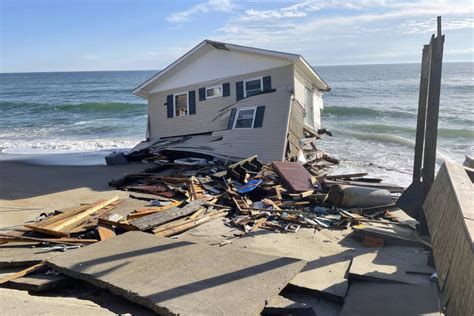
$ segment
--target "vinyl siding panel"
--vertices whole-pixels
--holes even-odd
[[[236,76],[284,66],[292,63],[286,59],[259,55],[247,52],[239,52],[216,49],[208,49],[193,56],[193,58],[177,66],[177,71],[165,76],[157,82],[154,86],[149,88],[150,93],[154,93],[178,88],[179,87],[191,85],[216,79]]]
[[[310,80],[306,78],[298,69],[295,69],[294,76],[294,84],[295,98],[303,107],[305,104],[305,86],[311,89],[312,85]],[[321,125],[320,115],[320,111],[323,107],[322,92],[315,87],[313,89],[313,100],[314,114],[315,130],[319,129]]]
[[[293,66],[290,65],[246,74],[224,79],[210,81],[182,87],[151,94],[149,100],[150,126],[150,138],[160,138],[183,135],[212,132],[226,129],[230,113],[231,107],[240,107],[265,105],[266,107],[263,125],[259,132],[266,130],[266,126],[275,124],[271,121],[277,119],[282,126],[286,129],[286,124],[288,117],[289,99],[293,86]],[[167,95],[194,90],[197,94],[198,89],[205,86],[209,86],[226,83],[230,82],[230,96],[213,98],[202,101],[196,100],[196,114],[194,115],[167,118],[165,105]],[[272,87],[277,91],[271,93],[258,95],[243,99],[238,102],[236,100],[235,82],[254,77],[272,75]],[[270,123],[266,122],[270,119]]]
[[[283,89],[278,89],[273,93],[259,95],[243,100],[239,103],[238,107],[244,107],[266,105],[265,114],[262,128],[225,130],[214,132],[213,135],[223,136],[223,144],[221,145],[222,151],[227,153],[232,156],[246,157],[257,154],[262,161],[269,162],[275,160],[282,160],[284,157],[284,150],[286,139],[288,116],[291,98],[291,93]]]

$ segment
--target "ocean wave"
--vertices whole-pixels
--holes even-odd
[[[401,145],[406,147],[413,148],[415,144],[414,141],[411,140],[398,135],[391,134],[377,133],[366,133],[354,132],[353,130],[339,129],[337,133],[350,136],[363,141],[374,141],[380,143],[388,143]]]
[[[379,117],[407,118],[411,118],[416,117],[416,114],[401,111],[385,110],[381,110],[372,108],[360,107],[334,106],[328,106],[322,111],[322,115],[336,116],[347,117],[366,117],[370,118]]]
[[[22,153],[26,154],[46,152],[66,153],[81,152],[91,152],[115,149],[128,149],[133,147],[143,139],[89,139],[85,140],[63,139],[46,139],[28,140],[0,141],[0,152],[11,153]]]
[[[401,132],[410,134],[415,135],[416,131],[416,128],[412,127],[395,126],[391,125],[379,124],[372,124],[356,123],[351,125],[352,128],[359,130],[368,132],[389,133],[394,133]],[[461,129],[439,128],[438,131],[438,136],[446,138],[464,138],[469,139],[474,138],[474,130]]]
[[[50,104],[44,103],[11,102],[9,101],[0,101],[0,109],[3,111],[19,111],[23,112],[28,111],[32,111],[39,112],[44,111],[49,112],[53,111],[76,112],[131,112],[129,111],[138,112],[144,112],[146,109],[146,105],[141,103],[132,103],[110,102],[95,102],[73,103]]]

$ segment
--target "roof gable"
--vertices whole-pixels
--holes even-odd
[[[279,52],[254,48],[219,42],[205,40],[157,74],[138,87],[132,93],[144,97],[151,93],[173,89],[203,82],[245,74],[292,64],[302,67],[321,90],[329,90],[329,86],[319,77],[300,55]]]

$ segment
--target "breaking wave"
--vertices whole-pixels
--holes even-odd
[[[358,107],[336,106],[325,107],[322,113],[323,115],[349,117],[362,117],[366,118],[383,117],[406,118],[412,118],[416,116],[416,114],[401,111],[385,110],[380,110],[372,108]]]
[[[415,135],[416,131],[416,128],[410,127],[397,126],[381,124],[372,124],[356,123],[351,125],[351,127],[357,130],[368,132],[389,133],[394,133],[401,132],[410,134]],[[463,138],[470,139],[474,138],[474,130],[462,129],[438,128],[438,136],[446,138]]]
[[[71,103],[59,104],[37,103],[14,102],[0,101],[0,109],[3,111],[20,111],[24,112],[27,111],[42,112],[40,111],[49,112],[53,111],[76,112],[114,112],[112,113],[121,112],[146,112],[146,105],[141,103],[131,103],[109,102],[99,102]]]

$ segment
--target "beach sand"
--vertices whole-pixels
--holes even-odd
[[[127,192],[115,190],[107,185],[111,180],[120,178],[126,173],[132,173],[141,171],[150,166],[143,164],[133,164],[113,166],[98,165],[94,166],[59,166],[37,165],[20,161],[0,161],[0,230],[8,230],[14,226],[22,225],[25,221],[34,220],[40,213],[49,212],[59,209],[77,206],[82,203],[88,203],[105,198],[110,198],[115,196],[124,197],[128,196]]]

